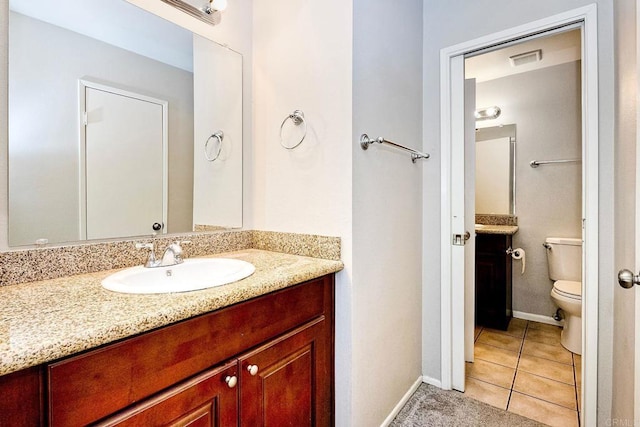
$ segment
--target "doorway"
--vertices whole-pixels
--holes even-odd
[[[475,159],[466,169],[465,193],[472,194],[475,180],[475,213],[472,200],[465,198],[471,221],[469,231],[476,234],[475,249],[468,240],[465,250],[471,261],[466,275],[465,301],[475,301],[475,312],[465,313],[465,320],[473,325],[465,324],[466,352],[465,394],[500,408],[552,425],[578,426],[580,382],[580,328],[564,333],[564,337],[577,336],[577,348],[566,349],[561,343],[562,326],[553,317],[558,307],[550,294],[553,284],[548,271],[547,250],[543,245],[548,237],[559,236],[581,240],[582,197],[581,182],[581,30],[571,26],[499,49],[478,52],[465,58],[465,79],[474,81],[475,102],[474,121],[470,126],[476,133],[466,141],[465,159]],[[581,260],[579,244],[575,250],[574,269],[579,290]],[[567,273],[553,279],[569,280]]]
[[[465,216],[464,149],[464,56],[481,50],[514,42],[565,26],[579,24],[582,31],[582,189],[583,289],[583,346],[582,379],[583,425],[595,424],[597,379],[597,324],[598,212],[598,179],[597,66],[596,13],[595,5],[558,15],[445,49],[441,53],[441,104],[442,156],[441,173],[445,182],[442,193],[442,263],[441,267],[442,275],[442,388],[449,389],[465,390],[464,357],[465,351],[464,332],[464,291],[464,269],[465,250],[453,236],[465,234]]]

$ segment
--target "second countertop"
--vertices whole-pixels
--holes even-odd
[[[510,235],[514,235],[518,230],[518,226],[502,225],[495,225],[475,224],[475,232],[478,234],[493,234]]]

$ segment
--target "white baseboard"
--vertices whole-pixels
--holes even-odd
[[[426,383],[427,384],[432,385],[439,388],[442,388],[442,385],[441,380],[436,379],[431,377],[425,376],[422,377],[422,382]]]
[[[387,417],[380,426],[382,427],[386,427],[390,425],[397,415],[414,393],[423,381],[423,377],[419,377],[409,389]]]
[[[525,320],[535,321],[536,322],[559,326],[563,326],[564,322],[562,321],[557,321],[553,319],[553,317],[517,311],[513,311],[513,317]]]

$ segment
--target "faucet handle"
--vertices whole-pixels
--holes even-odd
[[[136,249],[145,249],[149,250],[149,255],[147,260],[145,264],[145,267],[154,267],[156,263],[155,248],[154,242],[149,242],[151,243],[136,243],[135,245]]]

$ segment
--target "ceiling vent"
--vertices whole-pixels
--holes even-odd
[[[542,58],[542,49],[532,51],[514,55],[509,57],[509,60],[512,67],[517,67],[523,65],[540,61]]]

